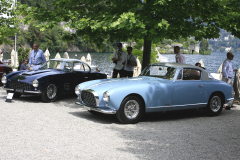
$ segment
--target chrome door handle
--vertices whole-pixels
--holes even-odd
[[[203,88],[204,86],[205,85],[200,85],[197,87]]]

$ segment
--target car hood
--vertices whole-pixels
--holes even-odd
[[[64,71],[52,69],[45,69],[47,70],[43,70],[31,71],[21,72],[21,73],[17,75],[12,77],[11,80],[24,81],[30,81],[30,82],[36,79],[40,79],[42,77],[50,75],[60,74],[65,73]]]
[[[140,76],[142,77],[128,78],[117,78],[101,80],[98,80],[87,82],[80,84],[80,88],[83,89],[88,89],[100,91],[100,90],[105,91],[115,88],[128,88],[128,86],[133,86],[133,85],[141,87],[142,84],[146,84],[159,83],[159,82],[164,83],[169,83],[169,80],[154,77],[150,77]]]

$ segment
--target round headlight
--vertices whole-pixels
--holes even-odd
[[[2,76],[2,80],[1,80],[3,84],[6,84],[7,83],[7,79],[5,75],[3,78]]]
[[[35,79],[32,83],[32,84],[34,87],[38,87],[38,80]]]
[[[103,99],[105,102],[109,102],[110,98],[110,96],[108,92],[107,91],[103,93]]]
[[[80,88],[78,84],[75,88],[75,94],[78,96],[80,93]]]

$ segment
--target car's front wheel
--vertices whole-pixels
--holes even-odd
[[[206,113],[210,116],[216,116],[220,114],[223,108],[223,97],[219,94],[213,94],[209,99],[208,104],[206,108]]]
[[[41,95],[41,99],[45,102],[52,102],[56,100],[57,98],[57,85],[53,83],[51,83],[47,85],[43,91]]]
[[[128,97],[127,97],[123,100],[119,109],[116,114],[117,117],[120,122],[127,124],[131,124],[138,123],[143,115],[144,113],[143,102],[138,97],[134,96],[130,96]]]

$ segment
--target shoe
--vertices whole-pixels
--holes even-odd
[[[232,108],[228,106],[227,107],[226,105],[225,110],[230,110]]]

